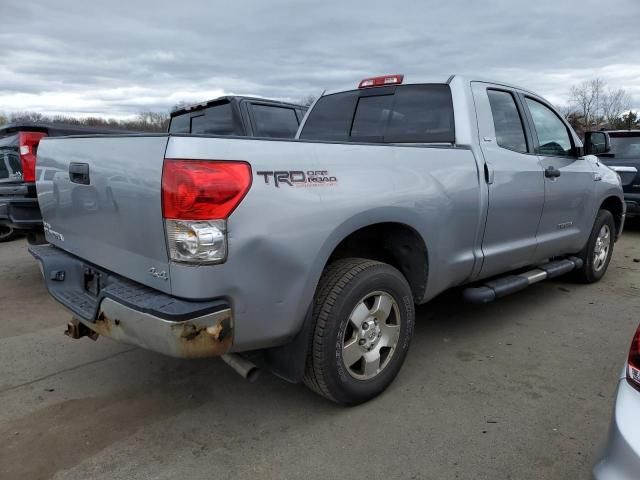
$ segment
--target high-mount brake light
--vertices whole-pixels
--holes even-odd
[[[634,335],[628,357],[627,378],[630,384],[640,390],[640,325]]]
[[[358,87],[359,89],[392,85],[398,85],[402,83],[404,78],[404,74],[396,74],[392,75],[387,75],[369,78],[365,79],[360,82]]]
[[[248,163],[239,161],[164,159],[162,177],[162,206],[165,223],[170,256],[173,261],[200,264],[225,262],[227,254],[227,219],[251,188],[251,169]]]
[[[23,181],[28,182],[35,182],[36,155],[38,146],[41,139],[47,136],[44,132],[19,132],[19,156],[21,161]]]

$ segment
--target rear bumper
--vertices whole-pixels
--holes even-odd
[[[637,479],[640,471],[640,418],[638,414],[640,410],[640,393],[629,384],[626,379],[622,379],[619,384],[613,416],[606,444],[600,459],[594,468],[593,472],[595,480],[628,480]]]
[[[97,268],[53,246],[29,246],[30,253],[39,261],[49,293],[59,302],[73,313],[74,317],[93,331],[118,341],[135,345],[167,355],[182,358],[195,358],[219,356],[229,351],[232,346],[234,329],[232,310],[225,300],[200,301],[196,302],[179,299]],[[87,284],[99,286],[97,293],[90,293]]]
[[[42,219],[35,191],[35,185],[31,184],[11,184],[7,185],[0,185],[0,224],[6,225],[18,230],[42,230]]]

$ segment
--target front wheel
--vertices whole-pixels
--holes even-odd
[[[605,274],[613,254],[615,234],[615,222],[611,213],[606,210],[600,210],[597,216],[591,233],[588,241],[584,249],[580,252],[579,256],[584,262],[582,268],[577,271],[578,278],[585,283],[593,283],[599,281]]]
[[[387,264],[371,260],[352,258],[337,261],[330,265],[321,278],[314,302],[313,318],[314,322],[313,338],[305,368],[305,382],[312,390],[337,403],[352,405],[364,402],[376,396],[386,389],[395,378],[405,359],[413,331],[415,313],[412,293],[404,276],[395,268]]]

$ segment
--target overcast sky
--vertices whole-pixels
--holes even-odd
[[[145,109],[166,111],[179,101],[195,102],[226,94],[246,94],[294,100],[319,93],[324,89],[353,88],[362,77],[388,73],[404,73],[408,82],[426,78],[445,79],[452,73],[470,73],[519,84],[545,96],[557,105],[566,103],[570,86],[597,76],[603,78],[609,86],[626,89],[632,96],[634,109],[640,109],[640,0],[566,0],[382,1],[307,1],[299,0],[173,1],[143,0],[113,1],[0,0],[0,112],[25,111],[123,117]]]

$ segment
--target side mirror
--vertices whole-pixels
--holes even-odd
[[[608,153],[611,149],[610,144],[610,138],[607,132],[599,131],[594,132],[586,132],[585,135],[585,143],[584,141],[585,154],[590,155],[600,155]]]

